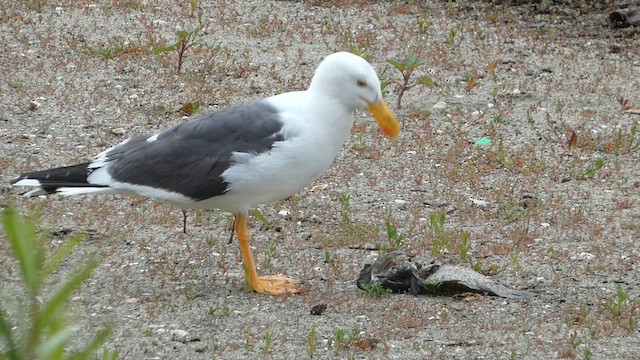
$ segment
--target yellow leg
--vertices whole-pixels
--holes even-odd
[[[243,264],[245,271],[245,278],[250,288],[256,292],[265,294],[276,295],[286,293],[299,293],[300,291],[297,286],[300,284],[300,280],[291,279],[281,276],[258,276],[252,256],[250,245],[250,240],[247,227],[247,215],[242,213],[236,213],[234,225],[235,232],[239,241]]]

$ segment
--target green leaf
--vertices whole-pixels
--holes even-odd
[[[40,265],[38,262],[39,256],[36,243],[36,226],[32,223],[28,221],[21,215],[17,213],[13,207],[8,207],[4,213],[3,225],[13,253],[15,258],[18,260],[24,284],[31,296],[36,296],[39,290],[40,284]]]
[[[171,52],[177,50],[179,46],[179,43],[174,44],[169,46],[159,46],[152,49],[152,54],[157,55],[159,55],[167,52]]]
[[[102,360],[117,360],[119,353],[116,351],[110,351],[105,349],[103,352]]]
[[[78,233],[63,242],[61,246],[57,248],[53,255],[47,260],[46,260],[42,270],[42,274],[43,278],[46,278],[54,272],[62,261],[64,261],[79,244],[83,241],[85,237],[85,233]]]
[[[0,335],[4,341],[7,347],[6,352],[0,354],[0,358],[7,356],[8,359],[19,359],[18,350],[16,345],[14,341],[12,330],[12,326],[7,319],[8,317],[4,309],[0,308]]]
[[[42,330],[45,329],[50,319],[54,317],[56,313],[70,297],[91,275],[94,269],[98,266],[99,262],[95,259],[90,261],[83,267],[73,272],[71,278],[62,285],[57,288],[54,293],[43,306],[40,315],[36,320],[35,327]]]
[[[381,92],[384,93],[386,88],[390,83],[390,82],[386,80],[382,80],[381,83]]]
[[[406,69],[406,65],[404,63],[391,59],[387,59],[386,61],[393,66],[398,70],[403,73]]]
[[[432,89],[434,88],[434,83],[432,79],[428,76],[426,74],[419,79],[419,82],[420,84]]]
[[[410,53],[406,56],[405,61],[405,63],[407,66],[412,65],[417,61],[417,55],[414,53]]]
[[[82,360],[93,359],[95,358],[94,354],[98,352],[97,351],[106,341],[113,331],[113,328],[110,327],[103,329],[95,335],[89,344],[81,351],[69,357],[69,360]],[[103,359],[117,359],[117,352],[109,352],[105,350],[103,354]]]
[[[255,209],[250,211],[250,214],[260,220],[265,227],[265,228],[269,229],[271,226],[270,222],[268,220],[259,210]]]
[[[39,359],[53,359],[57,358],[57,354],[64,349],[65,346],[76,332],[79,328],[79,326],[70,326],[56,332],[51,336],[44,342],[39,345],[36,351]]]
[[[177,31],[176,33],[179,39],[185,39],[191,35],[191,33],[186,31]]]
[[[408,69],[413,70],[420,66],[424,65],[426,63],[423,59],[418,59],[416,54],[414,53],[410,53],[405,60],[405,63]]]

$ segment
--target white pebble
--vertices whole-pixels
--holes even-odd
[[[578,254],[578,258],[582,260],[591,260],[595,258],[596,256],[593,254],[585,252],[582,252]]]
[[[483,200],[472,198],[474,197],[471,197],[469,198],[472,203],[473,204],[479,207],[486,207],[488,206],[488,202]]]
[[[439,101],[432,107],[435,109],[443,109],[447,107],[447,103],[444,101]]]
[[[29,104],[29,110],[34,111],[41,107],[41,103],[35,100],[31,100]]]

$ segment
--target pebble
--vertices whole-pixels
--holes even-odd
[[[439,101],[432,107],[435,109],[443,109],[447,107],[447,103],[443,101]]]
[[[486,207],[488,206],[488,202],[483,200],[472,198],[474,197],[471,197],[469,198],[472,203],[473,204],[479,207]]]
[[[325,190],[328,186],[328,184],[320,184],[311,188],[310,192],[319,192]]]
[[[278,215],[283,218],[286,219],[290,218],[291,213],[290,212],[289,210],[283,209],[278,212]]]
[[[31,100],[29,103],[29,110],[34,111],[41,107],[41,103],[35,100]]]
[[[595,258],[596,256],[593,254],[585,252],[582,252],[578,254],[578,258],[584,260],[591,260]]]
[[[111,133],[117,135],[121,135],[125,133],[126,131],[126,129],[122,128],[116,128],[112,130]]]
[[[172,336],[172,340],[177,341],[183,343],[187,343],[188,341],[188,337],[189,333],[187,331],[179,329],[174,329],[176,330],[171,330],[170,332]]]

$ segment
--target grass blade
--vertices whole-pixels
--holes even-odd
[[[90,276],[94,269],[98,266],[99,262],[95,259],[90,261],[82,268],[73,272],[72,277],[61,286],[57,288],[53,295],[51,297],[44,305],[40,315],[36,321],[35,325],[39,330],[44,330],[48,320],[52,318],[59,309],[63,306],[73,292],[74,293]]]
[[[61,262],[68,258],[72,251],[85,239],[86,235],[85,233],[78,233],[73,236],[69,239],[64,241],[64,242],[45,263],[42,270],[42,276],[45,278],[52,274],[57,268]]]
[[[96,334],[89,344],[80,352],[73,355],[69,357],[69,360],[82,360],[91,359],[95,358],[97,351],[106,341],[113,331],[113,327],[107,327]],[[103,354],[103,358],[108,358],[113,359],[117,358],[117,353],[111,353],[105,350]]]
[[[268,229],[272,226],[268,220],[259,210],[255,209],[250,211],[250,214],[260,220],[267,230]]]
[[[23,281],[26,288],[29,293],[34,296],[38,293],[40,281],[39,280],[39,266],[38,259],[41,254],[36,250],[35,242],[36,236],[36,226],[32,223],[28,222],[24,217],[17,213],[13,207],[9,207],[4,211],[3,223],[14,257],[18,260]]]
[[[4,309],[0,308],[0,335],[6,344],[7,348],[5,353],[0,354],[0,358],[3,358],[5,356],[9,359],[19,359],[18,350],[13,338],[12,327],[7,318],[8,318],[6,313]]]
[[[77,331],[80,328],[77,326],[69,326],[55,333],[44,342],[39,345],[36,352],[39,359],[54,359],[58,357],[57,355],[61,353],[64,349],[65,345]]]

